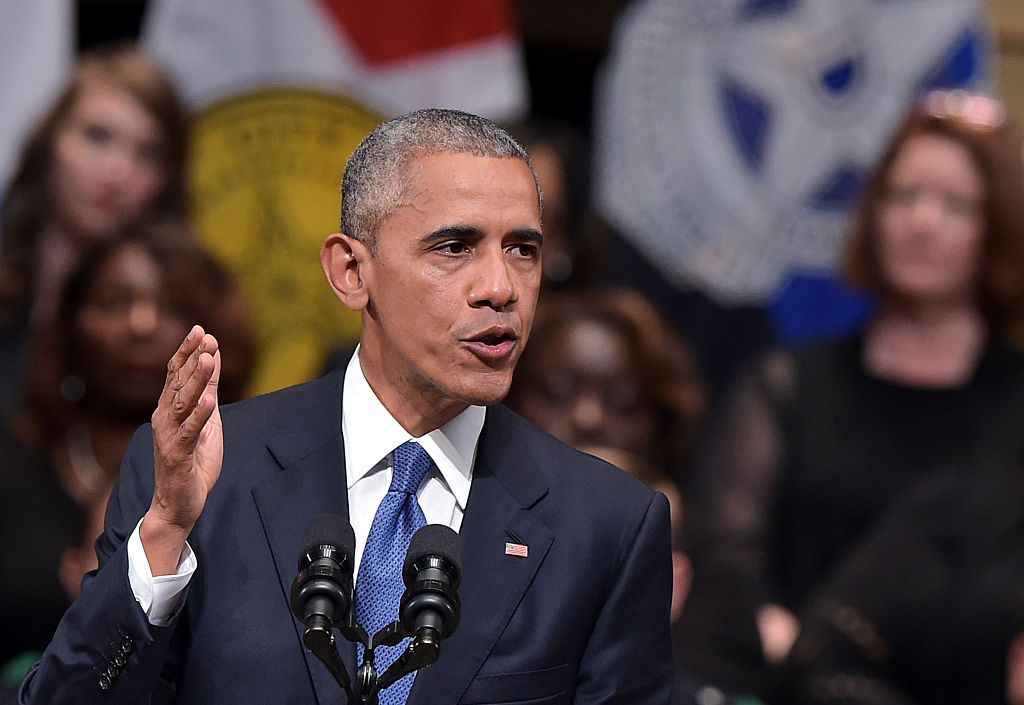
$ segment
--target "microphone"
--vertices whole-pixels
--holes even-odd
[[[372,697],[407,674],[436,662],[440,654],[440,642],[454,632],[459,623],[460,603],[457,592],[461,579],[461,540],[458,534],[445,525],[428,524],[416,532],[411,540],[403,570],[403,579],[406,589],[400,601],[399,619],[388,628],[383,644],[394,645],[405,635],[413,637],[405,652],[395,661],[366,689]],[[362,681],[372,681],[372,675]]]
[[[457,592],[462,573],[461,537],[446,525],[428,524],[415,533],[411,540],[403,570],[403,578],[406,588],[400,602],[400,620],[403,628],[414,637],[421,646],[428,646],[436,652],[439,642],[452,634],[458,626],[460,614],[460,602]]]
[[[355,546],[354,532],[350,524],[340,516],[327,514],[316,516],[306,531],[303,541],[303,550],[298,563],[299,573],[293,582],[291,594],[291,607],[296,618],[304,624],[308,634],[310,630],[323,631],[329,634],[332,627],[347,620],[352,608],[353,582],[353,554]]]
[[[303,643],[328,669],[352,702],[353,696],[350,678],[338,652],[332,628],[338,624],[348,624],[351,620],[353,601],[353,554],[355,546],[354,532],[350,524],[340,516],[326,514],[315,517],[307,529],[303,539],[303,549],[298,562],[299,572],[293,583],[291,593],[291,607],[294,615],[304,626]]]

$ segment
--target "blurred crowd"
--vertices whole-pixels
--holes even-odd
[[[726,341],[698,342],[700,320],[729,313],[705,305],[700,315],[677,316],[662,286],[624,264],[638,256],[594,213],[587,141],[567,125],[528,119],[509,127],[531,154],[544,194],[544,284],[540,309],[507,404],[558,439],[615,464],[667,495],[672,506],[675,581],[673,603],[678,703],[959,703],[1024,703],[1024,233],[1024,172],[1021,136],[996,98],[960,91],[931,91],[912,106],[866,183],[850,225],[844,257],[845,278],[874,302],[872,317],[854,334],[793,347],[770,346],[758,319],[723,318]],[[0,210],[0,471],[5,475],[0,499],[0,676],[10,689],[48,640],[85,572],[96,566],[91,547],[133,430],[148,420],[163,386],[166,361],[194,322],[217,334],[223,352],[222,403],[246,396],[257,350],[248,302],[237,280],[196,235],[185,182],[190,120],[169,77],[139,49],[120,45],[83,53],[68,84],[27,140]]]

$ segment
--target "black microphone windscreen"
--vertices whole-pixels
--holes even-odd
[[[440,524],[427,524],[416,532],[412,537],[403,569],[403,574],[408,574],[411,565],[422,558],[429,555],[440,556],[452,563],[460,575],[462,571],[462,543],[459,534],[446,525]]]
[[[324,514],[315,517],[307,529],[303,539],[303,549],[304,553],[311,553],[318,545],[334,545],[342,553],[351,559],[355,549],[355,537],[353,528],[347,520],[338,515]]]

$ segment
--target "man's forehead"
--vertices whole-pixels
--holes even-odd
[[[530,171],[530,165],[524,160],[517,157],[501,156],[464,151],[453,151],[445,150],[437,151],[417,151],[408,157],[406,165],[408,171],[422,170],[431,168],[440,163],[453,168],[460,164],[465,168],[470,165],[490,165],[496,168],[510,164],[520,164],[525,170]]]
[[[539,207],[539,190],[531,168],[525,161],[514,157],[499,157],[462,152],[437,152],[420,155],[409,160],[403,173],[400,203],[406,205],[417,195],[438,189],[457,190],[463,187],[475,189],[484,188],[499,191],[516,189],[518,182],[528,186],[531,201],[535,201]]]

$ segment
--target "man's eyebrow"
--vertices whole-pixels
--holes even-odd
[[[432,245],[452,239],[473,239],[482,238],[485,234],[483,230],[477,227],[465,225],[456,225],[443,227],[424,236],[420,241],[425,245]],[[532,228],[517,228],[509,232],[509,236],[519,240],[523,240],[540,245],[544,242],[542,233]]]
[[[483,237],[484,233],[481,229],[471,226],[447,226],[429,233],[421,238],[421,242],[426,245],[430,245],[452,239],[457,239],[478,238]]]
[[[539,231],[529,228],[523,228],[519,229],[514,229],[509,234],[517,239],[528,241],[538,245],[543,245],[543,234]]]

